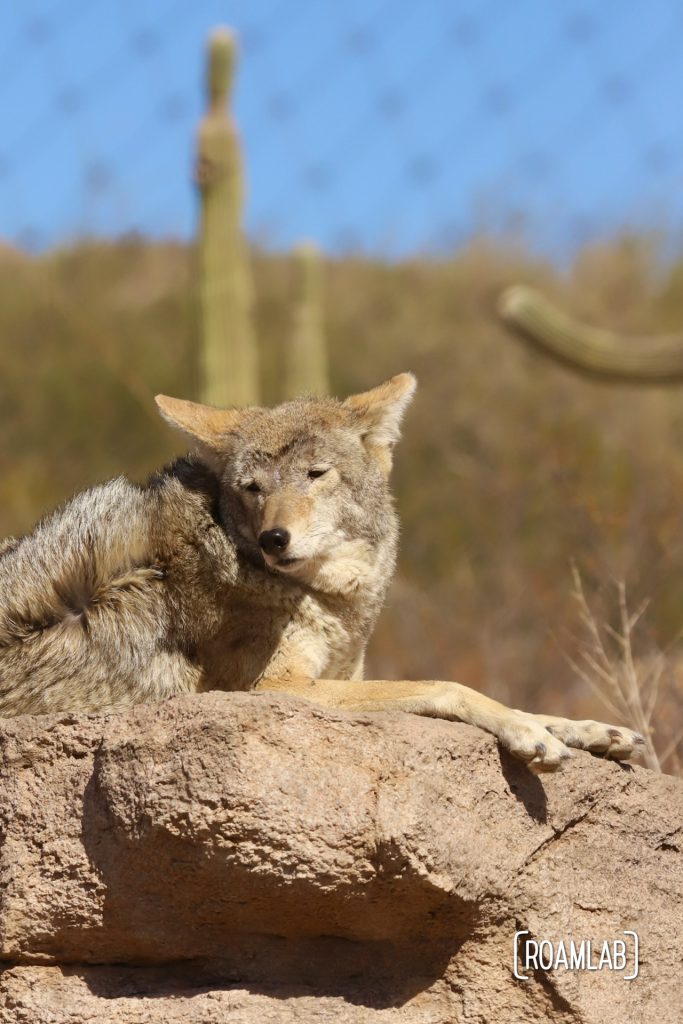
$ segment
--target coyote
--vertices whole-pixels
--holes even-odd
[[[0,544],[0,716],[64,711],[106,712],[175,695],[217,689],[283,692],[338,709],[366,712],[396,710],[471,723],[493,734],[511,753],[538,771],[555,771],[575,746],[618,759],[629,758],[643,739],[628,729],[530,714],[510,709],[455,682],[363,681],[364,653],[394,570],[399,526],[387,484],[401,420],[416,387],[414,376],[405,372],[366,392],[345,399],[301,398],[272,408],[220,409],[164,396],[155,399],[162,416],[190,440],[193,451],[137,486],[122,477],[85,491],[41,521],[30,535]]]

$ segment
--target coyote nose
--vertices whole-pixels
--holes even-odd
[[[259,543],[262,549],[268,554],[273,555],[277,555],[283,552],[287,547],[290,541],[290,534],[286,529],[278,527],[262,532],[259,537]]]

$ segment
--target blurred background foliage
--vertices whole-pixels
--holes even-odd
[[[495,298],[509,282],[527,281],[586,318],[624,331],[663,329],[683,323],[683,264],[659,264],[655,239],[627,237],[584,249],[564,275],[515,248],[478,238],[449,260],[414,259],[395,264],[350,257],[326,260],[326,325],[334,393],[345,395],[407,368],[416,371],[420,387],[398,453],[394,482],[404,530],[399,575],[370,650],[369,677],[457,678],[512,704],[582,716],[601,715],[598,701],[567,662],[581,642],[571,593],[570,560],[576,559],[598,618],[617,625],[612,580],[623,577],[633,603],[651,597],[638,655],[665,648],[683,627],[683,395],[678,388],[612,386],[586,380],[542,359],[505,335],[494,316]],[[7,248],[0,255],[0,332],[3,368],[0,410],[0,535],[26,531],[37,517],[81,488],[121,472],[140,480],[179,450],[177,440],[153,413],[154,392],[196,397],[198,328],[193,247],[133,240],[76,244],[35,258]],[[290,322],[295,258],[254,251],[255,321],[260,343],[264,403],[281,401],[285,334]],[[681,726],[681,705],[674,648],[668,662],[674,677],[662,691],[656,723],[664,746]]]

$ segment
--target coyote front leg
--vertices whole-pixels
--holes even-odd
[[[547,731],[560,740],[567,746],[587,750],[611,759],[623,760],[632,756],[638,746],[644,745],[645,739],[641,734],[624,727],[618,727],[591,720],[583,720],[579,721],[541,714],[528,714],[524,716],[542,725]]]
[[[569,746],[600,752],[612,758],[624,759],[632,756],[638,746],[644,742],[642,737],[628,729],[609,726],[594,722],[577,722],[513,710],[469,688],[454,682],[361,681],[312,679],[264,679],[256,686],[258,691],[278,691],[300,696],[322,705],[348,711],[374,711],[400,710],[424,716],[466,722],[491,733],[516,757],[528,764],[535,771],[556,771],[571,754]]]

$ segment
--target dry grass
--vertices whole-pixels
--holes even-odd
[[[661,772],[663,766],[674,754],[683,736],[683,730],[678,729],[675,736],[663,747],[659,742],[659,731],[655,726],[658,701],[666,684],[670,685],[674,667],[666,652],[658,652],[646,659],[637,659],[634,655],[636,629],[641,622],[650,602],[645,598],[634,613],[629,610],[624,581],[615,581],[618,609],[618,627],[614,628],[608,623],[599,623],[587,600],[579,571],[574,563],[572,567],[573,585],[572,593],[577,605],[584,638],[576,656],[567,658],[573,668],[592,691],[615,721],[628,725],[645,737],[644,761],[649,768]]]

